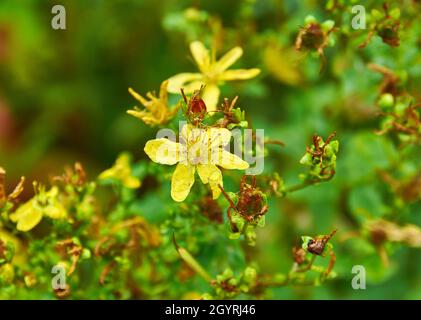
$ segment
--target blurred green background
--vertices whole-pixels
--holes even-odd
[[[363,50],[356,49],[368,33],[353,31],[349,25],[353,15],[347,10],[331,12],[325,9],[326,1],[305,1],[247,0],[243,1],[121,0],[60,1],[67,13],[66,30],[51,29],[52,8],[58,1],[30,0],[22,1],[4,0],[0,4],[0,165],[7,169],[9,185],[14,185],[22,174],[30,180],[48,181],[48,176],[61,172],[63,166],[79,161],[87,168],[88,176],[92,178],[112,164],[118,153],[124,150],[132,152],[137,160],[146,159],[143,150],[144,143],[155,136],[155,131],[125,113],[136,103],[127,91],[129,86],[142,94],[159,88],[161,82],[174,74],[196,70],[188,49],[189,41],[200,39],[208,45],[216,39],[220,55],[236,45],[243,46],[244,54],[235,67],[260,67],[263,74],[250,81],[228,84],[222,87],[223,96],[231,98],[239,94],[239,106],[244,109],[255,128],[264,128],[267,136],[285,141],[286,147],[269,146],[270,155],[265,162],[265,173],[276,171],[291,185],[302,170],[298,162],[314,133],[326,136],[336,130],[341,146],[336,177],[331,182],[299,192],[281,201],[273,200],[265,228],[260,230],[258,245],[253,251],[265,272],[276,272],[291,267],[290,249],[303,233],[328,233],[335,225],[345,231],[354,229],[364,219],[359,215],[363,210],[378,218],[389,212],[390,196],[375,172],[398,161],[398,153],[391,139],[373,134],[379,123],[375,104],[383,76],[368,69],[366,63],[376,63],[406,74],[407,91],[419,99],[421,75],[421,34],[420,5],[414,1],[389,1],[390,5],[404,8],[403,19],[407,17],[399,48],[388,47],[378,36]],[[342,277],[332,284],[306,290],[281,288],[273,291],[274,298],[421,298],[421,253],[418,249],[397,248],[389,269],[380,268],[377,253],[361,244],[361,252],[352,256],[343,245],[337,245],[337,271]],[[332,18],[341,29],[335,37],[335,45],[325,50],[327,64],[324,71],[319,75],[320,62],[318,58],[300,55],[294,51],[295,38],[306,16],[312,14],[320,21]],[[358,264],[368,265],[368,290],[351,290],[351,267]],[[421,225],[420,200],[410,204],[397,220]],[[404,170],[409,174],[420,171],[419,157],[414,157]],[[381,8],[382,1],[364,1],[368,8]],[[176,102],[179,97],[172,96],[171,101]],[[33,192],[26,188],[27,197]],[[414,153],[421,156],[419,148]]]

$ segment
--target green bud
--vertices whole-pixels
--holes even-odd
[[[308,153],[306,153],[301,159],[299,162],[304,165],[308,166],[312,166],[313,164],[313,162],[312,155]]]
[[[243,278],[244,276],[244,281],[248,283],[248,284],[253,283],[254,283],[257,277],[257,272],[254,268],[250,267],[247,267],[244,272]]]
[[[399,115],[403,115],[404,111],[407,109],[407,105],[404,103],[400,102],[395,105],[395,112]],[[393,117],[392,119],[394,119]]]
[[[335,155],[338,151],[338,141],[333,141],[327,145],[325,149],[325,153],[328,158],[331,158],[335,156]],[[334,143],[335,142],[337,143]]]
[[[309,24],[313,23],[317,23],[317,22],[316,18],[313,15],[309,15],[305,17],[305,21],[304,19],[306,25]]]
[[[230,268],[226,268],[223,273],[222,275],[224,279],[224,280],[228,280],[228,279],[233,277],[233,275],[234,275],[232,270]]]
[[[393,107],[394,103],[394,98],[392,94],[388,93],[383,93],[380,98],[378,103],[381,108],[384,109],[389,109]]]
[[[323,30],[324,31],[326,32],[334,28],[335,22],[332,20],[327,20],[323,22],[321,26]]]
[[[211,295],[207,293],[204,294],[200,297],[204,300],[214,300],[214,297]]]
[[[240,291],[245,293],[249,292],[250,289],[249,288],[246,284],[243,284],[239,286]]]
[[[394,19],[396,19],[396,20],[400,18],[400,10],[399,8],[395,8],[389,11],[389,15]]]
[[[80,240],[76,237],[73,237],[72,239],[73,243],[79,246],[81,246]]]
[[[377,9],[373,9],[371,12],[372,17],[376,20],[378,21],[382,19],[383,18],[383,14],[378,10]]]
[[[238,122],[242,120],[243,120],[243,114],[240,108],[235,108],[234,110],[233,108],[233,113],[234,117]]]
[[[248,126],[248,121],[242,120],[244,121],[240,121],[239,126],[242,128],[247,128]]]
[[[409,142],[411,140],[411,136],[405,134],[399,133],[401,134],[398,134],[399,139],[403,142]]]
[[[82,253],[81,258],[87,260],[85,259],[90,259],[91,257],[91,251],[89,249],[85,248],[82,251]]]

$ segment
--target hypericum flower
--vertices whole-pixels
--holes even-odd
[[[18,265],[22,265],[26,263],[27,261],[27,251],[21,239],[18,238],[18,237],[1,227],[0,228],[0,241],[12,243],[14,248],[13,261],[12,259],[13,264]]]
[[[117,159],[114,166],[102,172],[98,177],[100,180],[113,179],[120,181],[125,187],[133,189],[139,188],[141,185],[141,181],[136,177],[132,175],[132,171],[130,165],[130,156],[126,153],[122,153]]]
[[[177,112],[180,106],[177,106],[171,109],[168,105],[168,94],[167,89],[168,85],[168,81],[164,81],[161,85],[159,95],[157,98],[154,93],[148,92],[146,95],[149,101],[136,92],[131,88],[128,89],[130,94],[144,106],[147,110],[141,110],[137,107],[134,107],[133,110],[128,110],[127,113],[143,121],[144,123],[152,126],[166,124]]]
[[[190,93],[204,85],[203,98],[206,104],[208,113],[216,110],[220,91],[217,84],[225,81],[240,80],[245,80],[257,76],[261,71],[256,68],[248,69],[226,70],[242,56],[243,52],[242,47],[236,47],[232,49],[217,61],[215,61],[215,54],[211,56],[208,49],[199,41],[190,42],[190,49],[193,57],[201,73],[180,73],[168,79],[168,92],[173,93],[179,93],[182,87],[186,93]]]
[[[10,214],[10,220],[13,222],[17,222],[17,230],[26,232],[34,228],[42,219],[44,215],[49,217],[52,219],[64,219],[67,215],[66,210],[59,200],[58,195],[59,191],[57,187],[52,187],[49,191],[45,191],[43,187],[39,187],[36,195],[31,199],[19,207],[14,213]]]
[[[188,124],[182,128],[179,143],[163,138],[151,140],[147,142],[144,149],[146,153],[154,162],[167,165],[173,165],[178,163],[172,177],[171,190],[171,195],[174,200],[178,202],[184,201],[188,195],[195,180],[195,172],[197,171],[202,182],[210,185],[214,199],[218,198],[221,192],[219,186],[223,185],[222,175],[221,171],[217,166],[227,169],[238,169],[243,170],[248,168],[249,164],[237,156],[225,150],[223,147],[229,144],[231,137],[231,133],[228,129],[222,128],[216,128],[200,129]]]

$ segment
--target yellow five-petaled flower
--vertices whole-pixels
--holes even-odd
[[[180,142],[175,142],[165,138],[154,139],[147,142],[144,149],[146,153],[154,162],[167,165],[177,165],[172,177],[171,188],[171,195],[174,200],[178,202],[184,201],[188,195],[195,180],[195,172],[197,171],[202,183],[210,185],[214,199],[218,198],[221,192],[219,185],[223,186],[222,174],[218,166],[227,169],[237,169],[244,170],[248,168],[249,164],[236,155],[231,153],[223,148],[229,144],[231,137],[231,133],[228,129],[222,128],[213,128],[201,129],[188,124],[182,128],[180,136]]]
[[[14,212],[10,214],[10,220],[17,223],[17,230],[25,232],[29,231],[39,224],[43,217],[43,216],[47,216],[52,219],[63,219],[67,217],[67,212],[59,198],[59,190],[56,186],[52,187],[49,191],[45,191],[44,187],[39,186],[38,189],[37,194],[31,199],[22,205]]]
[[[248,69],[226,70],[242,56],[243,52],[242,47],[236,47],[232,49],[216,61],[214,55],[211,56],[208,49],[199,41],[195,41],[190,44],[190,49],[193,57],[199,69],[200,73],[180,73],[168,79],[168,92],[173,93],[180,93],[180,89],[183,88],[185,93],[191,93],[195,90],[199,89],[203,84],[205,86],[202,97],[206,104],[208,113],[216,110],[217,105],[220,92],[218,86],[221,82],[235,80],[245,80],[257,76],[261,71],[256,68]]]

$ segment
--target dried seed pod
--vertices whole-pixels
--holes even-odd
[[[180,89],[185,102],[187,107],[185,114],[188,120],[192,123],[196,125],[200,124],[206,116],[207,110],[206,105],[204,101],[201,97],[201,94],[204,87],[202,86],[199,90],[195,90],[189,100],[184,92],[183,88]]]
[[[318,236],[314,238],[306,236],[302,237],[303,241],[303,245],[302,248],[315,255],[324,256],[326,252],[326,247],[330,239],[336,234],[337,230],[336,229],[329,233],[331,234]]]

